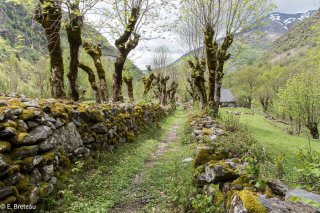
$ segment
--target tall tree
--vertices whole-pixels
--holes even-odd
[[[50,65],[51,75],[50,79],[51,87],[51,93],[53,98],[62,99],[66,98],[64,87],[64,69],[62,53],[61,44],[61,40],[60,35],[62,15],[61,0],[39,0],[35,12],[35,20],[41,24],[45,32],[47,40],[47,45],[50,57]]]
[[[203,48],[205,53],[206,66],[209,73],[208,86],[208,99],[216,115],[219,109],[222,84],[222,80],[224,76],[224,64],[230,59],[231,54],[228,52],[235,39],[235,34],[241,32],[245,32],[261,23],[269,11],[273,8],[273,4],[268,0],[254,0],[250,1],[236,0],[184,0],[183,3],[182,10],[183,14],[182,23],[193,28],[188,30],[188,36],[190,41],[197,41],[193,43],[198,43],[202,39]],[[198,37],[197,39],[189,38],[191,37]],[[194,51],[199,51],[198,49],[194,49]],[[200,33],[204,35],[201,37]]]

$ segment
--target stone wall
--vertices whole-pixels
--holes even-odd
[[[32,205],[37,203],[41,198],[49,195],[57,182],[56,171],[66,168],[73,162],[79,159],[84,159],[88,157],[92,151],[111,151],[116,148],[119,144],[134,140],[137,135],[148,126],[157,122],[164,117],[169,114],[171,110],[163,108],[157,105],[134,105],[130,104],[112,105],[81,104],[72,102],[65,102],[54,100],[33,100],[23,97],[18,98],[1,96],[0,99],[0,204],[10,204],[15,203]]]
[[[291,189],[279,180],[258,180],[256,176],[248,172],[249,164],[244,157],[244,153],[251,151],[244,145],[235,144],[233,149],[232,144],[226,145],[226,140],[222,138],[228,135],[236,134],[226,130],[223,124],[219,124],[211,116],[192,116],[190,119],[190,127],[192,130],[192,142],[198,144],[198,153],[195,159],[194,163],[196,170],[196,182],[199,193],[212,197],[212,204],[221,208],[219,212],[238,213],[264,213],[268,212],[279,213],[313,213],[320,212],[320,195],[300,189]],[[240,139],[233,141],[233,143],[241,143]],[[247,147],[251,146],[248,143]]]

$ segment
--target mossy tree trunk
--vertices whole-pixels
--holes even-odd
[[[87,66],[84,64],[80,62],[79,64],[79,68],[80,68],[88,74],[88,81],[89,81],[94,94],[95,99],[97,103],[102,103],[102,100],[101,93],[98,86],[97,86],[95,74],[91,67]]]
[[[187,91],[192,98],[193,100],[193,102],[199,101],[199,97],[196,91],[194,83],[191,78],[188,78],[187,80],[189,84],[190,88],[191,89],[187,88]]]
[[[109,98],[109,94],[108,92],[106,79],[105,75],[105,71],[102,65],[101,59],[102,55],[102,53],[100,45],[94,45],[84,41],[83,46],[85,50],[92,58],[94,62],[98,76],[99,80],[99,86],[103,102],[108,102]]]
[[[122,74],[124,67],[124,65],[130,52],[138,45],[140,39],[140,35],[134,33],[134,30],[139,18],[139,8],[132,8],[129,20],[122,35],[115,41],[115,45],[118,51],[118,53],[115,64],[114,63],[115,69],[113,76],[113,101],[115,102],[119,102],[117,101],[123,102],[122,89]]]
[[[188,63],[191,69],[191,78],[193,82],[195,89],[199,96],[201,105],[201,108],[204,109],[208,104],[207,96],[206,91],[205,80],[204,76],[205,70],[205,61],[201,61],[197,58],[195,58],[194,62],[190,60],[189,59]]]
[[[177,91],[178,85],[175,81],[173,81],[170,86],[167,92],[168,99],[169,99],[171,103],[175,103],[176,102],[176,98],[175,96]]]
[[[79,51],[80,47],[82,44],[82,37],[83,18],[80,14],[79,3],[74,3],[70,5],[69,18],[69,22],[66,27],[67,34],[70,50],[70,57],[69,72],[67,76],[69,80],[70,91],[70,95],[71,97],[74,101],[78,101],[79,99],[79,94],[77,82],[78,75],[79,57]]]
[[[224,75],[224,66],[226,62],[230,59],[231,55],[229,53],[228,55],[228,50],[231,46],[234,40],[234,35],[232,34],[228,34],[224,39],[224,40],[222,44],[217,53],[217,63],[215,77],[215,108],[213,109],[216,114],[218,113],[221,97],[222,82]]]
[[[131,77],[124,77],[123,80],[127,86],[128,96],[131,102],[135,101],[134,100],[133,89],[133,78]]]
[[[64,86],[64,69],[62,53],[61,44],[61,40],[60,36],[62,13],[61,4],[61,0],[40,0],[36,8],[35,13],[35,20],[42,25],[44,29],[50,58],[50,67],[51,75],[50,79],[51,89],[51,94],[53,98],[60,99],[65,99],[66,97]]]
[[[318,123],[313,121],[309,121],[307,125],[306,126],[310,131],[311,136],[312,134],[313,139],[319,139],[319,136]]]
[[[146,96],[148,94],[152,87],[153,81],[155,80],[156,76],[152,73],[151,66],[147,66],[147,71],[148,69],[149,76],[143,78],[144,88],[144,96]]]
[[[161,105],[166,106],[167,104],[167,83],[170,77],[168,76],[161,76],[160,81],[160,103]]]

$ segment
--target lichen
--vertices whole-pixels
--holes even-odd
[[[244,206],[247,210],[248,213],[267,213],[267,209],[263,206],[256,195],[252,192],[247,190],[244,190],[240,192],[239,191],[238,195],[242,202]]]

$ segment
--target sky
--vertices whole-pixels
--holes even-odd
[[[129,56],[129,57],[140,69],[145,70],[147,65],[152,65],[152,59],[156,48],[162,45],[166,46],[170,49],[171,53],[172,62],[178,59],[188,51],[179,41],[179,37],[173,32],[164,32],[160,38],[154,39],[147,41],[142,41],[139,45]],[[302,13],[319,8],[320,4],[320,0],[273,0],[277,7],[273,12],[292,13]]]

